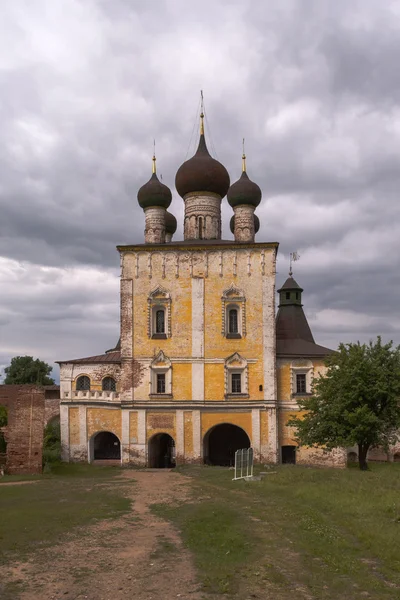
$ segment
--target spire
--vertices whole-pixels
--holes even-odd
[[[201,89],[201,104],[200,123],[200,135],[203,136],[204,136],[204,103],[203,92]]]
[[[152,167],[152,173],[155,174],[156,174],[156,164],[155,147],[155,140],[153,140],[153,150]]]
[[[245,146],[245,138],[243,138],[242,145],[242,172],[246,172],[246,163]]]

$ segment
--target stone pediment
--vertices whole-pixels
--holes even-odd
[[[226,300],[230,300],[234,299],[238,301],[241,301],[245,299],[245,297],[243,291],[237,287],[232,283],[229,288],[225,289],[222,296],[222,299],[226,301]]]
[[[233,354],[225,360],[225,366],[228,368],[243,368],[247,367],[247,360],[240,355],[240,354],[236,352]]]
[[[153,301],[157,299],[167,299],[171,298],[169,293],[166,289],[161,286],[157,286],[149,295],[149,301]]]
[[[171,363],[170,359],[166,356],[162,350],[160,350],[153,360],[151,364],[152,367],[162,367],[167,368],[171,367]]]

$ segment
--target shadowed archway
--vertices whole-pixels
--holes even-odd
[[[217,425],[208,431],[204,438],[204,463],[209,465],[230,466],[234,465],[235,457],[235,452],[240,449],[247,448],[251,446],[250,440],[246,432],[238,426],[227,423]]]
[[[106,431],[97,433],[92,439],[93,447],[93,453],[92,455],[94,460],[120,460],[121,454],[120,442],[117,436],[113,433]]]
[[[173,439],[169,434],[164,433],[160,433],[153,436],[148,443],[148,466],[151,468],[170,468],[175,467],[175,443]]]

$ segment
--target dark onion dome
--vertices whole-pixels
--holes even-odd
[[[177,227],[177,221],[175,217],[171,212],[166,211],[166,233],[173,235],[176,231]]]
[[[260,187],[255,183],[250,180],[245,170],[244,170],[239,180],[234,183],[229,189],[227,195],[228,201],[231,207],[234,207],[240,205],[250,205],[257,207],[261,201],[262,193]]]
[[[260,226],[260,221],[257,215],[253,214],[254,220],[254,228],[256,234],[259,230]],[[230,229],[233,234],[234,234],[235,220],[235,216],[234,214],[231,218],[230,223]]]
[[[171,190],[167,186],[160,182],[156,174],[154,171],[149,181],[140,188],[137,195],[138,201],[142,209],[145,209],[151,207],[161,207],[168,208],[172,200]]]
[[[209,192],[217,194],[222,198],[226,195],[230,184],[230,178],[226,168],[209,154],[205,140],[204,133],[201,133],[198,148],[194,156],[182,164],[177,172],[175,180],[175,185],[179,194],[183,199],[189,192]]]

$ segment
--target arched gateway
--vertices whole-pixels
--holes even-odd
[[[208,431],[204,438],[204,460],[205,464],[225,466],[233,466],[235,458],[235,452],[240,449],[251,447],[250,439],[244,430],[238,426],[227,423],[223,424],[217,425]]]
[[[94,435],[91,440],[91,452],[90,452],[92,460],[121,460],[121,452],[120,441],[116,435],[107,431],[103,431]]]
[[[148,466],[151,468],[170,468],[175,467],[175,443],[173,439],[169,434],[164,433],[160,433],[151,437],[148,444]]]

